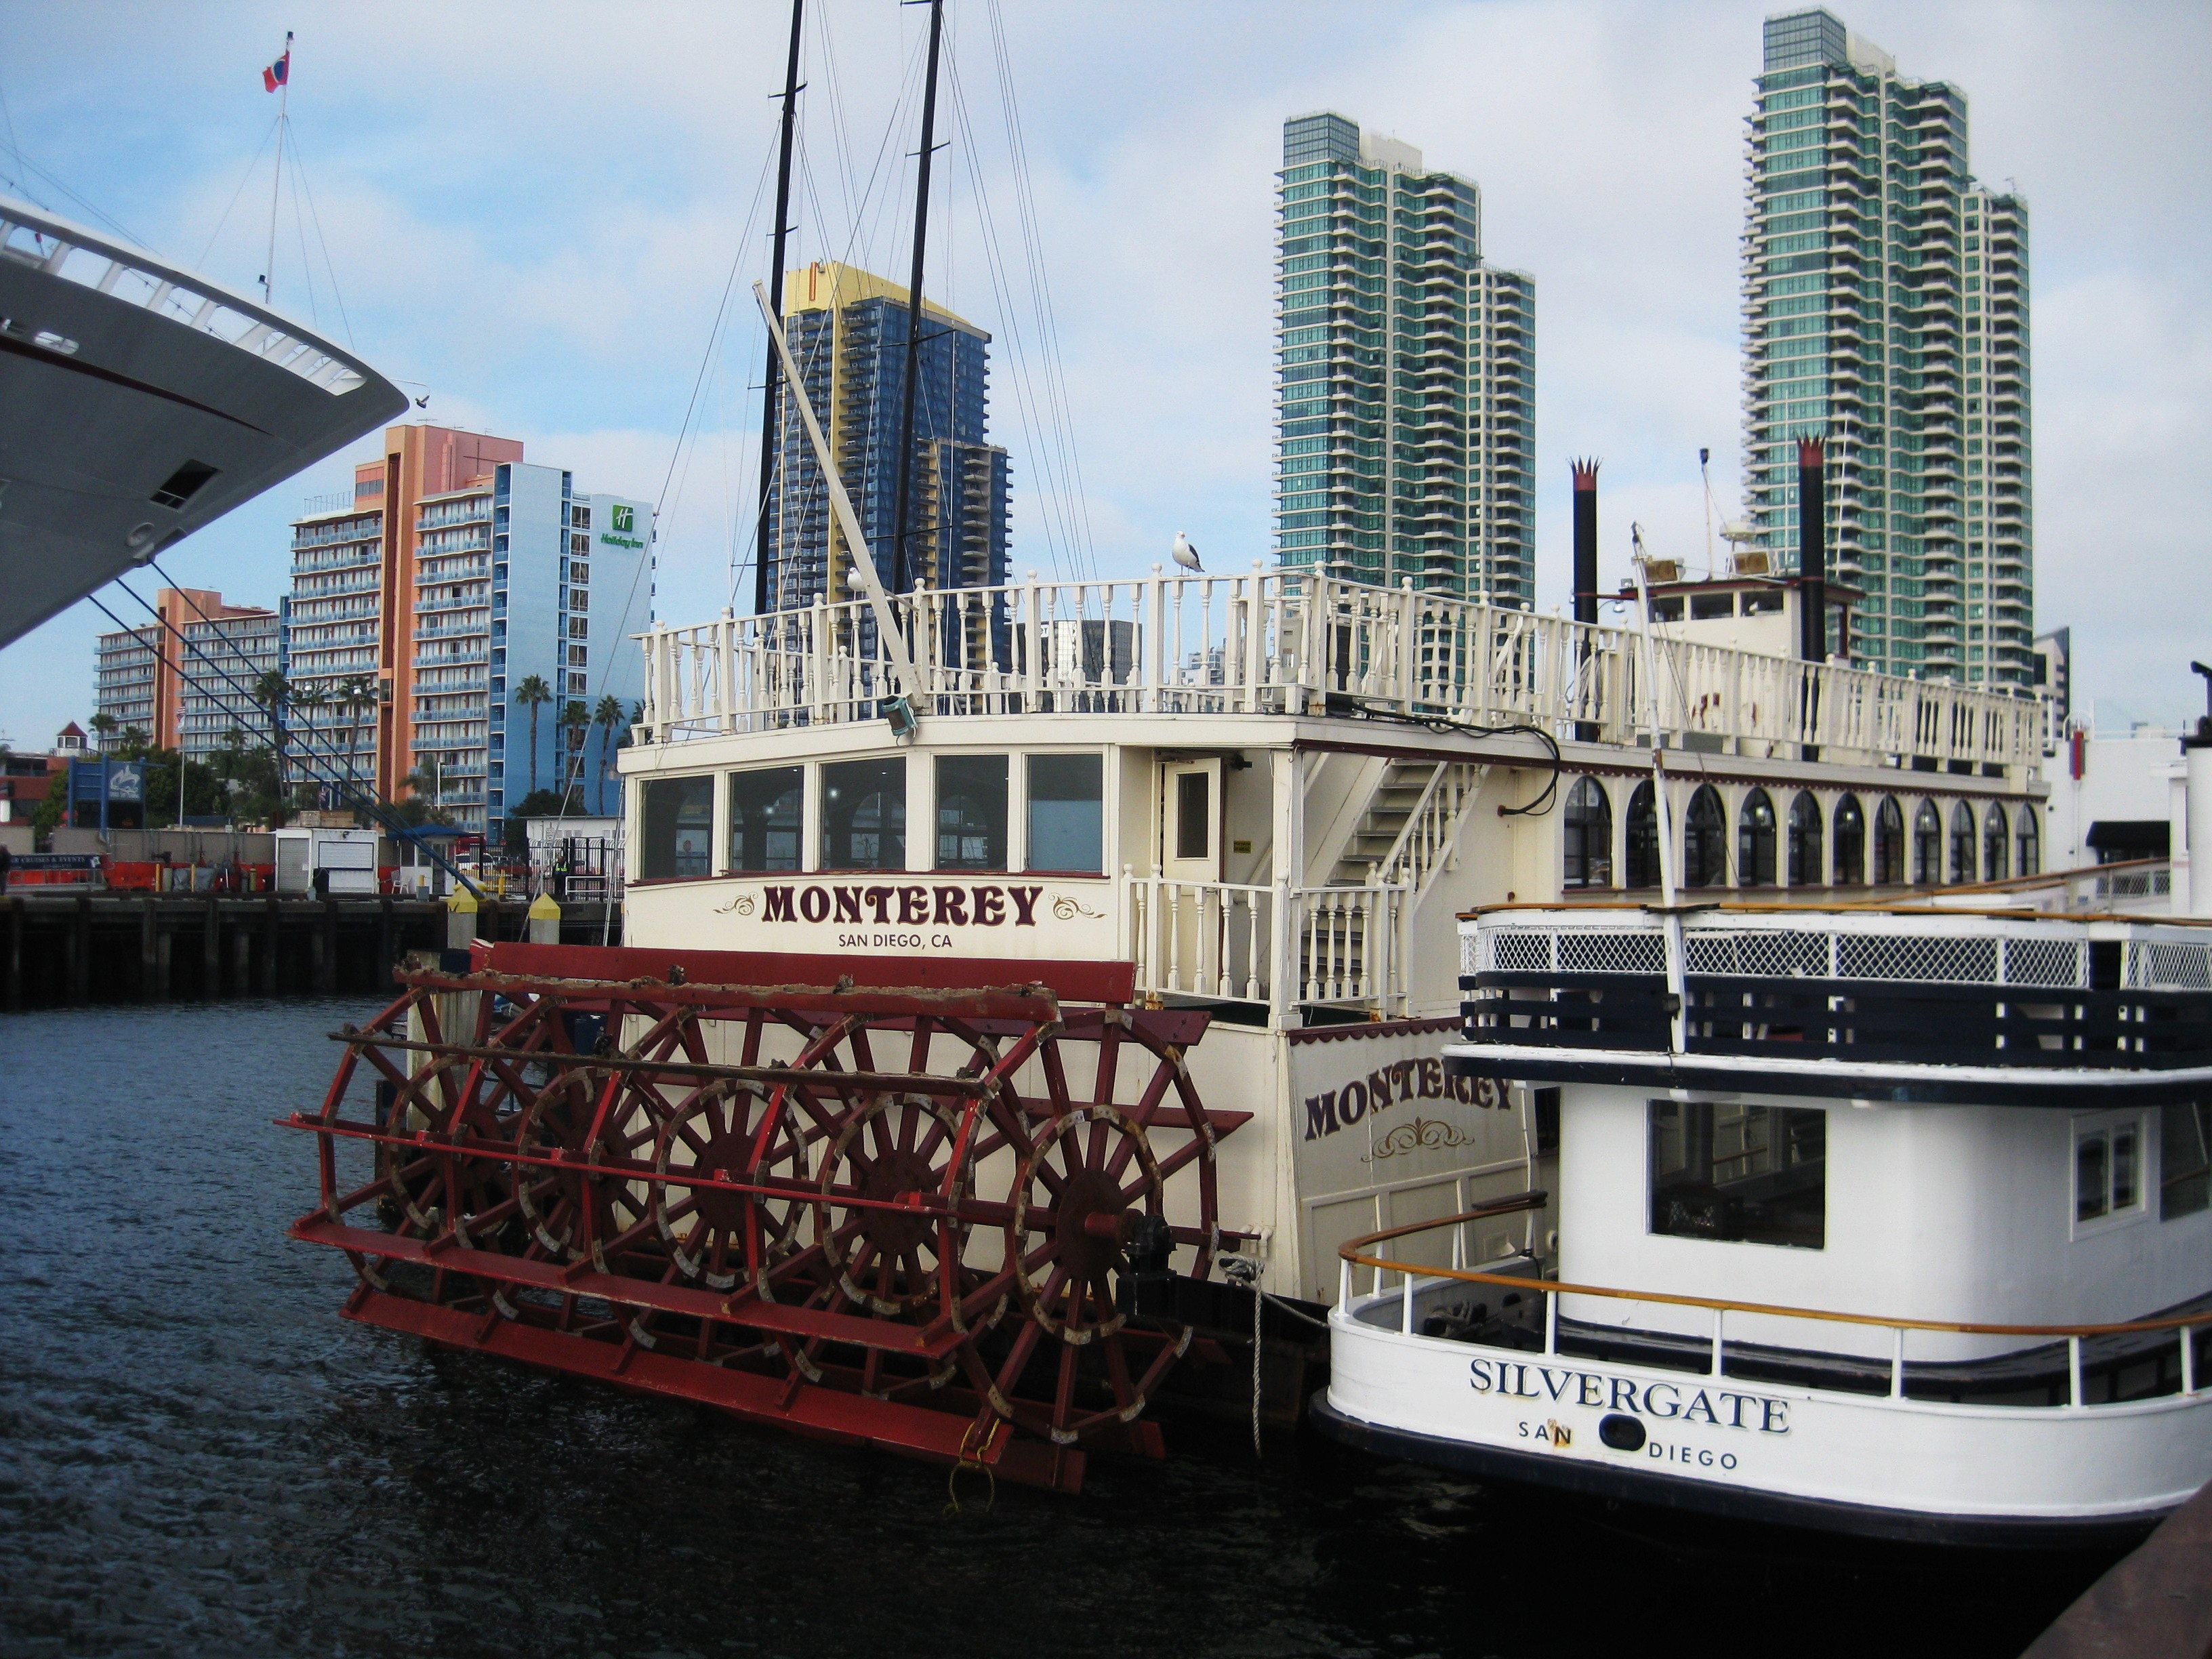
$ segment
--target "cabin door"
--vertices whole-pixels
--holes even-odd
[[[1213,884],[1222,879],[1221,760],[1214,759],[1165,763],[1164,769],[1162,841],[1162,872],[1173,881]]]
[[[1164,763],[1161,802],[1161,875],[1150,928],[1164,966],[1167,989],[1203,995],[1230,995],[1231,975],[1227,961],[1228,921],[1223,890],[1222,762],[1217,759]]]

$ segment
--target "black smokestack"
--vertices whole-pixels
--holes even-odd
[[[1816,437],[1799,440],[1799,487],[1801,659],[1824,663],[1828,658],[1826,629],[1825,521],[1825,470],[1823,441]]]
[[[1595,459],[1571,459],[1573,489],[1573,617],[1577,623],[1595,624],[1599,618],[1596,479],[1599,464]]]

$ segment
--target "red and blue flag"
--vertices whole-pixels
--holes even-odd
[[[288,32],[286,47],[283,55],[270,65],[264,67],[263,73],[265,91],[272,93],[289,83],[289,66],[293,35]]]

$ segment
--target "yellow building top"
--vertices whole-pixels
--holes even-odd
[[[835,308],[872,299],[884,298],[902,307],[909,302],[908,289],[878,275],[840,262],[817,262],[787,273],[782,303],[786,313]],[[984,332],[977,326],[924,297],[924,313],[975,334]]]

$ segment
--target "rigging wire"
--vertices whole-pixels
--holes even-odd
[[[270,139],[277,131],[278,118],[272,118],[260,143],[250,161],[223,212],[193,266],[195,270],[204,269],[216,243],[248,183],[257,171],[261,155],[266,152]]]
[[[157,252],[153,245],[21,151],[3,90],[0,90],[0,126],[4,126],[7,148],[19,171],[16,175],[0,175],[35,204],[54,212],[50,204],[41,199],[21,173],[33,173],[84,211],[87,215],[117,232],[126,240],[149,252]]]
[[[1030,270],[1032,298],[1045,341],[1045,363],[1059,442],[1062,450],[1062,475],[1073,480],[1074,517],[1081,527],[1083,552],[1094,580],[1099,576],[1095,543],[1066,378],[1065,359],[1036,206],[1033,179],[1000,0],[988,0],[987,14],[990,22],[1004,122],[1012,164],[1018,219]]]
[[[307,203],[309,216],[313,219],[333,297],[338,309],[349,348],[356,344],[333,261],[331,257],[296,136],[295,132],[290,138],[297,183]]]

